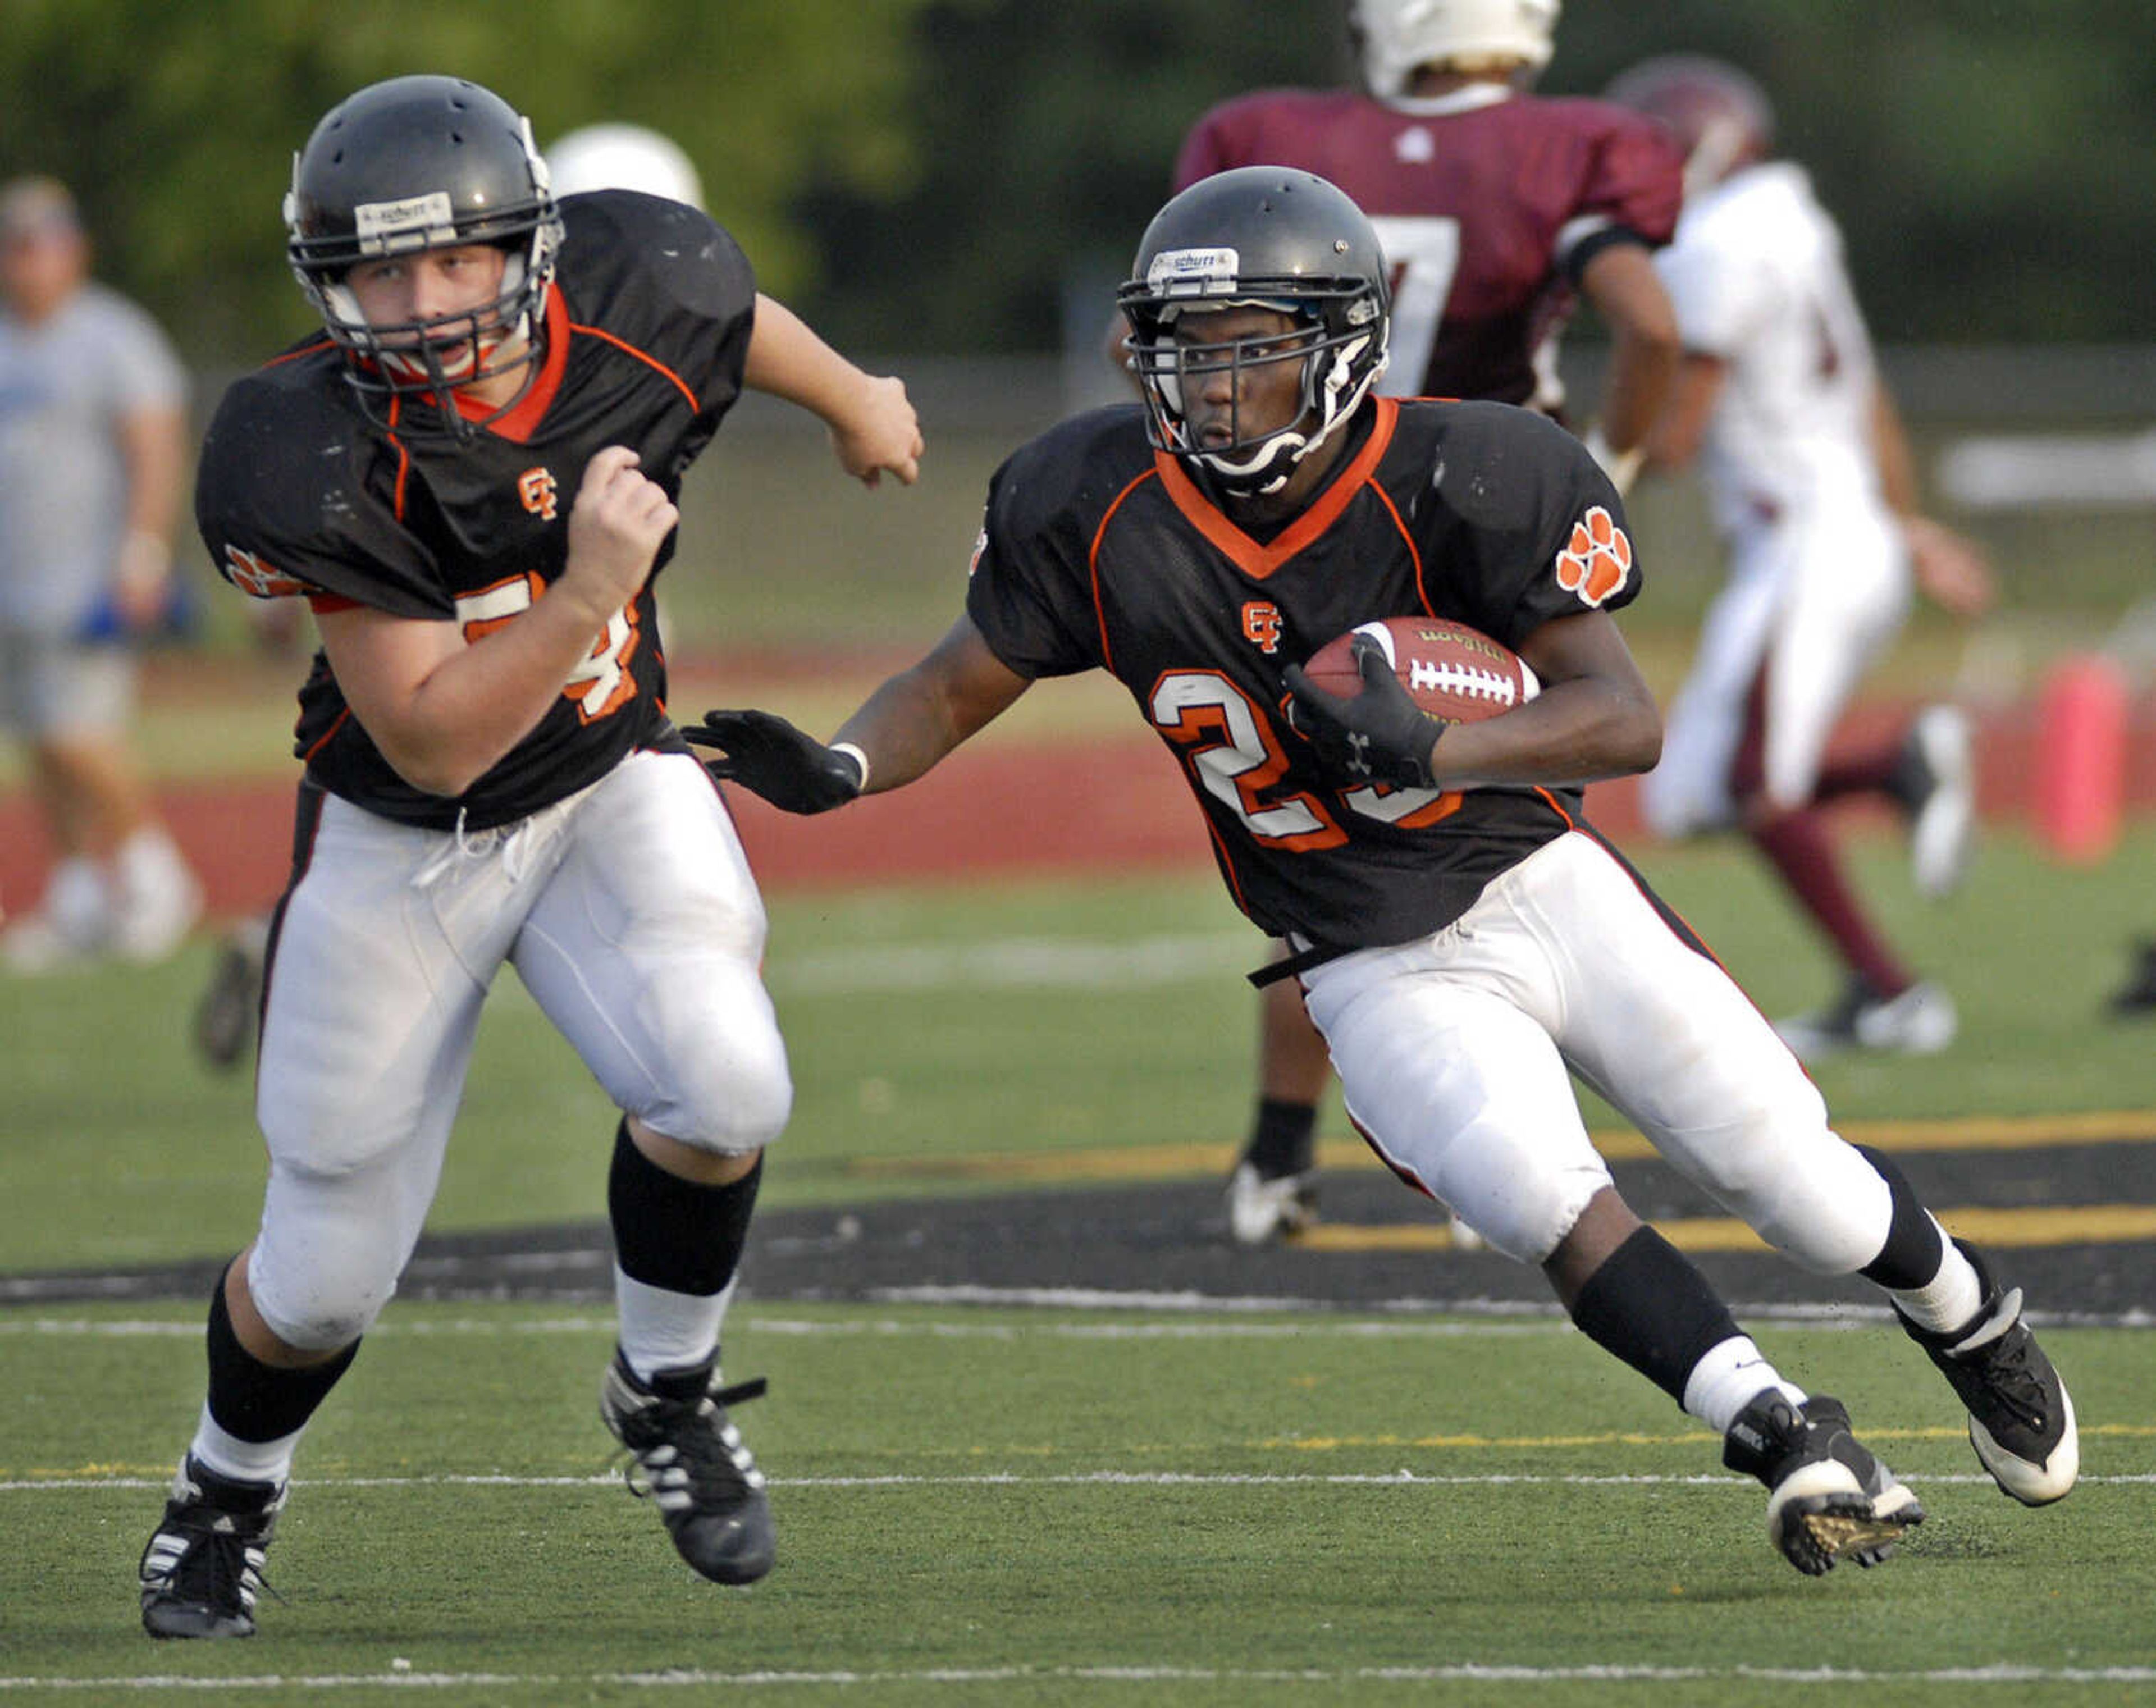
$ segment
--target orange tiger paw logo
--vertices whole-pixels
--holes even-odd
[[[1632,543],[1606,509],[1599,505],[1592,507],[1574,525],[1567,546],[1558,553],[1554,564],[1555,577],[1562,587],[1578,594],[1587,605],[1598,607],[1628,583],[1634,559]]]

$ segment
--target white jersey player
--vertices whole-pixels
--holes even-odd
[[[1673,242],[1654,258],[1677,315],[1686,358],[1651,449],[1663,467],[1697,459],[1730,558],[1727,585],[1707,615],[1693,670],[1669,711],[1663,759],[1643,788],[1649,824],[1665,836],[1742,827],[1835,949],[1849,977],[1842,999],[1822,1014],[1784,1023],[1784,1036],[1806,1057],[1852,1045],[1927,1052],[1948,1046],[1957,1025],[1951,998],[1904,967],[1861,909],[1842,873],[1820,809],[1834,800],[1868,792],[1895,799],[1912,817],[1917,885],[1928,895],[1945,895],[1959,881],[1974,819],[1969,728],[1958,710],[1933,706],[1868,752],[1829,749],[1844,707],[1907,617],[1913,578],[1948,608],[1973,615],[1989,600],[1989,577],[1974,546],[1916,513],[1910,456],[1844,263],[1841,235],[1798,164],[1765,157],[1774,121],[1765,98],[1743,74],[1713,61],[1680,55],[1635,67],[1609,94],[1664,122],[1687,150],[1687,201]]]

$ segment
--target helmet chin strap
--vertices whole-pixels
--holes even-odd
[[[1332,349],[1320,385],[1305,387],[1309,400],[1296,418],[1299,422],[1317,408],[1322,422],[1317,432],[1306,435],[1291,427],[1267,438],[1248,457],[1237,460],[1219,453],[1198,452],[1197,459],[1226,491],[1238,496],[1267,496],[1279,490],[1291,479],[1301,462],[1326,443],[1353,413],[1388,363],[1389,352],[1381,356],[1352,391],[1342,396],[1352,379],[1353,361],[1368,346],[1368,337]]]

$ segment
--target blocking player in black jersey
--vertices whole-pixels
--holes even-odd
[[[651,582],[672,553],[680,481],[745,386],[788,398],[822,418],[849,474],[914,480],[923,443],[901,382],[863,373],[756,288],[748,263],[725,231],[684,203],[617,191],[554,200],[527,122],[488,90],[444,76],[410,76],[363,88],[326,115],[297,159],[285,210],[290,262],[326,328],[228,390],[201,452],[197,519],[214,562],[249,593],[308,600],[322,642],[300,698],[297,751],[304,759],[291,878],[270,930],[256,1100],[270,1169],[259,1235],[227,1269],[210,1302],[208,1398],[139,1572],[143,1623],[155,1637],[249,1636],[264,1556],[299,1437],[393,1291],[432,1199],[487,987],[507,962],[621,1110],[608,1183],[620,1328],[599,1405],[684,1559],[715,1582],[752,1582],[774,1562],[765,1482],[726,1409],[762,1384],[720,1385],[719,1337],[767,1144],[785,1126],[792,1096],[785,1052],[758,970],[766,926],[759,897],[720,794],[668,720]]]
[[[1667,1158],[1803,1266],[1877,1283],[1962,1398],[1979,1455],[2005,1490],[2032,1505],[2066,1495],[2077,1475],[2077,1437],[2067,1395],[2020,1314],[1974,1252],[1947,1239],[1892,1161],[1837,1137],[1815,1086],[1748,999],[1582,816],[1580,785],[1653,765],[1660,721],[1612,615],[1640,590],[1620,498],[1587,449],[1547,418],[1504,404],[1390,399],[1372,392],[1387,342],[1386,268],[1370,223],[1337,187],[1306,172],[1258,166],[1210,177],[1171,199],[1149,227],[1122,296],[1146,401],[1081,415],[1018,450],[993,479],[963,616],[927,657],[881,686],[824,746],[767,712],[714,711],[689,736],[720,751],[712,767],[789,811],[815,812],[915,779],[1043,678],[1102,668],[1118,678],[1183,768],[1235,902],[1265,931],[1282,937],[1358,1129],[1401,1179],[1445,1201],[1497,1250],[1542,1267],[1579,1328],[1724,1438],[1724,1461],[1766,1484],[1771,1538],[1801,1571],[1876,1562],[1922,1514],[1914,1495],[1855,1439],[1841,1403],[1799,1389],[1768,1362],[1690,1262],[1626,1207],[1584,1128],[1568,1069],[1625,1110]],[[1303,680],[1296,662],[1363,620],[1418,613],[1466,621],[1517,649],[1540,676],[1541,695],[1504,717],[1440,729],[1371,653],[1359,695],[1337,698]]]

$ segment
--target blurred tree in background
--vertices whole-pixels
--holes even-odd
[[[1255,85],[1337,83],[1352,76],[1337,0],[382,0],[361,8],[311,0],[7,0],[0,42],[0,172],[52,170],[75,185],[99,235],[108,274],[159,310],[198,363],[240,362],[306,329],[306,315],[281,265],[280,207],[292,151],[334,100],[374,78],[422,69],[474,76],[531,115],[542,141],[599,118],[631,119],[674,135],[698,162],[716,213],[742,239],[765,284],[853,349],[966,353],[1050,349],[1081,324],[1096,327],[1142,225],[1164,195],[1174,146],[1206,105]],[[2143,0],[2051,0],[2035,9],[1984,0],[1663,0],[1653,8],[1572,0],[1543,91],[1592,94],[1635,59],[1676,49],[1718,53],[1760,76],[1779,105],[1784,150],[1809,166],[1843,223],[1876,331],[1887,343],[2143,341],[2141,267],[2156,182],[2156,16]]]
[[[791,207],[805,182],[829,182],[872,203],[908,190],[916,175],[915,19],[925,0],[379,0],[358,7],[316,0],[0,0],[0,175],[48,171],[74,185],[99,244],[102,272],[157,310],[198,363],[249,362],[315,325],[283,264],[281,207],[294,155],[322,113],[357,87],[411,72],[449,73],[484,83],[531,117],[542,146],[575,126],[611,118],[641,122],[677,138],[700,163],[715,207],[777,294],[813,298],[823,260]]]
[[[2050,0],[2037,8],[1983,0],[1664,0],[1654,6],[1568,0],[1542,93],[1595,95],[1622,69],[1652,54],[1694,50],[1725,57],[1760,78],[1778,105],[1784,151],[1808,165],[1842,223],[1876,331],[1885,342],[2145,341],[2138,307],[2143,251],[2156,217],[2156,12],[2143,0]],[[929,6],[918,112],[922,177],[894,203],[826,190],[803,204],[814,228],[879,265],[836,281],[826,320],[834,331],[875,347],[1043,347],[1055,341],[1059,290],[1075,267],[1096,272],[1104,254],[1119,277],[1147,219],[1168,192],[1173,154],[1189,122],[1214,101],[1265,85],[1353,82],[1342,0],[1276,0],[1263,9],[1215,0],[1004,0]],[[901,264],[908,246],[943,264],[918,291],[879,290],[877,272]]]

